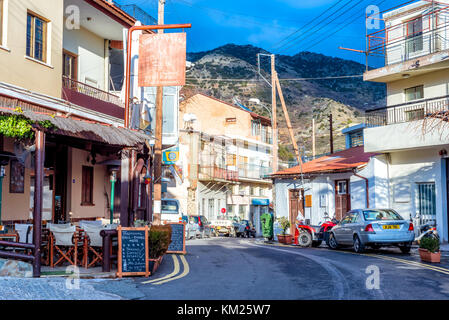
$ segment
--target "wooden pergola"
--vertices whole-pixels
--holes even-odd
[[[0,257],[29,261],[33,264],[33,277],[39,277],[41,270],[42,216],[45,149],[46,140],[82,149],[87,145],[95,145],[100,152],[121,153],[121,167],[120,171],[121,183],[120,222],[121,226],[126,227],[131,225],[138,210],[138,189],[140,178],[140,174],[146,166],[149,172],[151,162],[150,147],[148,141],[151,137],[141,132],[129,129],[115,127],[108,125],[56,116],[28,111],[19,112],[8,108],[0,108],[0,115],[14,115],[23,117],[33,121],[35,152],[34,156],[35,164],[33,224],[33,244],[4,241],[0,241],[0,246],[31,250],[33,254],[20,253],[0,250]],[[145,221],[150,221],[152,216],[151,197],[151,188],[147,188],[146,207],[143,217]],[[44,128],[41,124],[44,120],[52,124],[52,128]]]

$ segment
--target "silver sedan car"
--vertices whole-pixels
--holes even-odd
[[[353,246],[355,251],[359,253],[363,252],[366,246],[377,249],[383,246],[398,246],[403,253],[409,253],[415,236],[413,224],[409,221],[403,219],[398,213],[391,209],[358,209],[349,211],[339,223],[331,229],[327,243],[330,248],[335,249],[341,246]]]

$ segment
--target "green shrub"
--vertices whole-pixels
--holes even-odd
[[[439,239],[432,237],[425,237],[420,240],[420,248],[425,249],[433,253],[435,253],[439,252],[440,248],[440,246]]]
[[[288,229],[290,226],[290,222],[286,217],[283,217],[279,218],[279,224],[281,228],[283,231],[283,235],[285,235],[286,234]]]
[[[172,230],[170,225],[155,225],[150,227],[149,234],[149,259],[155,259],[165,254],[171,242],[171,238]]]

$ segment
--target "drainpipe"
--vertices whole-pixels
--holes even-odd
[[[354,176],[358,177],[364,180],[365,180],[366,188],[366,202],[367,208],[370,208],[369,199],[369,182],[368,178],[362,176],[356,173],[354,169],[353,172]]]

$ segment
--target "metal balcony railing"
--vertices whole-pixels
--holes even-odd
[[[63,75],[63,88],[75,91],[75,92],[83,94],[90,97],[120,106],[124,107],[123,103],[120,99],[120,97],[86,84],[72,79]]]
[[[222,168],[215,166],[203,166],[199,165],[199,171],[200,175],[203,175],[203,177],[211,180],[219,179],[220,180],[237,181],[238,179],[238,172],[234,170],[230,170],[226,168]]]
[[[391,106],[365,111],[365,123],[369,126],[383,126],[391,124],[400,123],[424,119],[449,110],[449,95],[427,99]]]

